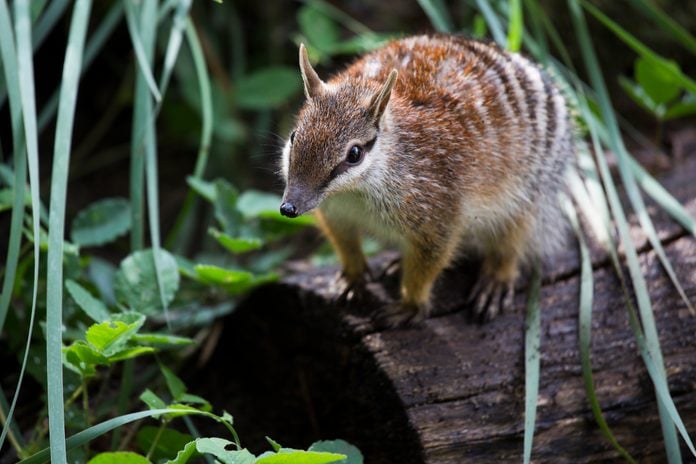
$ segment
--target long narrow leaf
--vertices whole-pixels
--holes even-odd
[[[33,50],[31,40],[31,29],[30,6],[28,0],[18,0],[15,4],[15,30],[17,49],[17,77],[23,117],[24,139],[27,151],[32,207],[32,216],[34,243],[34,267],[32,301],[28,341],[31,339],[38,295],[38,286],[40,266],[40,246],[39,242],[40,220],[39,172],[38,151],[38,137],[36,127],[36,110],[33,65]],[[55,401],[60,394],[60,418],[56,418],[55,424],[52,423],[49,430],[52,434],[62,428],[62,381],[59,385],[49,382],[48,391],[49,400]],[[22,373],[20,377],[10,413],[12,413],[21,387]],[[29,343],[27,342],[22,370],[26,367],[29,348]],[[57,456],[61,456],[59,447]],[[8,424],[12,418],[8,417]]]
[[[136,73],[133,119],[131,137],[130,197],[131,201],[132,222],[131,237],[131,247],[134,251],[144,248],[144,214],[143,210],[144,202],[145,150],[146,127],[152,122],[148,108],[151,104],[147,86],[147,78],[144,72]],[[143,36],[138,35],[139,43],[142,48],[143,58],[148,69],[154,49],[155,28],[156,0],[146,0],[142,6],[140,23],[143,27]],[[126,4],[126,17],[135,15],[134,7],[129,0]],[[135,18],[130,18],[128,23],[133,22],[134,33],[138,34],[138,24]]]
[[[693,93],[696,93],[696,82],[684,74],[676,64],[665,59],[653,51],[603,13],[596,7],[590,3],[584,0],[580,0],[584,8],[613,32],[626,44],[642,57],[650,62],[650,65],[659,66],[660,70],[668,74],[682,85],[686,89]]]
[[[9,240],[2,291],[0,298],[0,333],[2,332],[10,301],[18,259],[21,240],[22,224],[24,216],[24,201],[26,177],[26,160],[23,151],[25,145],[23,135],[21,100],[17,68],[13,63],[17,63],[12,26],[6,1],[2,0],[0,4],[0,60],[10,65],[3,66],[5,80],[8,84],[14,157],[14,171],[15,177],[13,189],[14,196]],[[0,449],[2,445],[2,439],[0,439]]]
[[[603,157],[599,155],[600,171],[617,224],[622,243],[623,243],[631,277],[636,295],[650,354],[658,366],[661,374],[665,378],[664,366],[660,349],[658,336],[646,283],[640,268],[636,251],[623,210]],[[568,0],[572,18],[580,45],[581,51],[593,85],[598,95],[604,120],[608,126],[611,141],[620,163],[620,171],[629,196],[633,200],[632,191],[636,189],[633,175],[625,166],[624,151],[623,144],[613,112],[607,90],[603,79],[580,5],[579,0]],[[681,463],[681,455],[674,425],[662,401],[658,399],[658,406],[669,464]],[[687,434],[684,438],[689,443],[691,441]]]
[[[583,236],[575,208],[570,200],[566,199],[564,203],[564,209],[578,240],[578,244],[580,251],[580,286],[579,309],[579,344],[583,377],[588,400],[594,417],[600,429],[605,437],[625,460],[633,464],[637,462],[618,442],[605,420],[601,407],[597,398],[594,383],[590,356],[591,346],[592,312],[593,296],[593,277],[592,264],[588,247]]]
[[[646,16],[654,21],[661,26],[663,30],[669,33],[683,46],[692,53],[696,55],[696,38],[660,8],[654,1],[648,0],[630,0],[630,3],[639,10],[643,12]]]
[[[63,252],[65,212],[69,163],[75,110],[82,57],[92,0],[77,0],[75,3],[65,56],[54,146],[53,169],[51,183],[50,212],[49,219],[47,273],[47,313],[46,328],[47,338],[48,400],[51,452],[51,460],[57,463],[66,461],[66,451],[63,413],[62,330],[63,275]]]
[[[488,0],[476,0],[477,7],[483,16],[490,30],[494,40],[499,46],[504,47],[506,46],[507,40],[502,24]]]
[[[696,236],[696,221],[681,203],[677,200],[653,177],[632,157],[629,157],[630,166],[639,184],[646,193],[688,231],[692,235]]]
[[[159,86],[163,95],[166,93],[170,78],[181,46],[184,30],[186,26],[188,13],[191,6],[192,0],[179,0],[176,7],[176,11],[172,20],[172,25],[167,45],[162,73]]]
[[[84,445],[104,434],[129,423],[146,418],[156,416],[160,416],[165,414],[188,415],[201,415],[213,418],[219,420],[216,416],[206,412],[192,409],[178,409],[166,408],[164,409],[156,409],[127,414],[108,420],[84,430],[68,438],[66,442],[68,450]],[[49,454],[51,450],[48,447],[25,459],[21,460],[18,464],[42,464],[55,461],[51,458]]]
[[[37,22],[32,34],[32,38],[33,50],[36,51],[43,43],[60,19],[62,18],[70,3],[68,0],[50,0],[46,9],[42,14]]]
[[[510,51],[516,52],[519,51],[522,43],[523,33],[523,14],[521,0],[509,0],[509,19],[508,24],[507,47]]]
[[[14,168],[13,203],[7,255],[3,280],[2,293],[0,297],[0,333],[2,333],[11,298],[14,285],[22,235],[22,225],[24,217],[24,206],[26,175],[26,159],[24,155],[24,142],[19,79],[15,65],[17,61],[10,17],[7,5],[5,0],[0,0],[0,60],[8,65],[3,67],[9,97],[13,143],[14,159]],[[14,411],[21,387],[26,366],[28,347],[30,342],[35,311],[35,306],[32,310],[25,355],[11,406],[5,409],[6,413],[2,431],[0,435],[0,451],[12,425]]]
[[[536,262],[531,280],[527,307],[525,329],[525,410],[523,456],[523,463],[528,464],[531,460],[532,446],[536,417],[540,371],[540,302],[541,274],[540,263]]]
[[[161,94],[158,88],[153,75],[147,51],[146,38],[141,36],[139,32],[139,28],[137,24],[136,11],[136,6],[134,0],[126,0],[125,4],[126,20],[136,58],[140,72],[144,78],[153,96],[158,103],[161,99]],[[149,5],[154,0],[145,0],[142,7],[144,11],[149,9]],[[156,24],[153,20],[149,25]],[[147,33],[147,29],[145,29],[141,31]]]
[[[86,44],[82,66],[81,74],[84,75],[100,52],[118,24],[123,13],[123,6],[121,2],[115,2],[91,35],[88,39]],[[58,107],[59,89],[56,89],[39,113],[38,122],[38,131],[42,132],[55,115]]]
[[[193,60],[196,73],[201,101],[202,117],[202,127],[196,163],[194,168],[193,177],[197,179],[202,179],[207,165],[209,150],[213,128],[213,118],[212,95],[209,76],[202,48],[192,21],[188,17],[186,27],[186,38]],[[187,229],[191,219],[191,213],[193,206],[197,200],[197,197],[190,189],[170,233],[165,242],[168,248],[181,243],[180,236],[183,230]]]
[[[440,0],[418,0],[419,4],[428,17],[435,30],[445,33],[454,31],[451,19],[442,1]]]
[[[58,21],[63,15],[69,4],[68,0],[54,0],[49,3],[47,8],[43,11],[32,32],[32,48],[34,52],[36,52]],[[0,80],[0,106],[1,108],[7,95],[6,92],[7,90]]]

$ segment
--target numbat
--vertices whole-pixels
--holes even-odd
[[[432,284],[459,252],[475,254],[483,258],[480,276],[470,298],[482,317],[490,317],[513,304],[514,285],[522,265],[547,255],[560,245],[565,224],[557,202],[565,172],[574,156],[574,135],[566,102],[550,77],[528,59],[490,44],[448,36],[419,36],[398,40],[368,54],[324,83],[310,64],[305,47],[300,45],[300,65],[306,100],[282,153],[282,173],[287,183],[279,212],[291,218],[315,209],[319,225],[333,245],[343,266],[341,277],[345,291],[358,289],[371,276],[361,248],[361,233],[369,233],[397,243],[402,251],[401,302],[388,308],[385,316],[391,325],[422,320],[429,313]]]

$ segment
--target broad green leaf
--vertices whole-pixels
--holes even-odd
[[[316,49],[322,54],[329,55],[333,53],[335,46],[339,40],[339,31],[335,22],[322,11],[313,5],[309,4],[301,7],[298,13],[297,18],[301,33],[308,41],[308,45]]]
[[[184,446],[177,454],[174,458],[166,462],[166,464],[186,464],[190,458],[198,454],[196,447],[196,441],[191,441]]]
[[[173,459],[181,449],[182,451],[188,443],[194,439],[191,435],[182,433],[172,428],[163,428],[151,426],[144,426],[138,432],[136,436],[136,440],[140,449],[145,452],[151,449],[152,443],[157,442],[152,451],[151,458],[156,462],[162,459]]]
[[[258,457],[254,464],[321,464],[340,463],[348,457],[344,454],[318,451],[307,451],[299,450],[283,449],[277,453],[265,453]]]
[[[96,322],[102,322],[107,320],[111,317],[106,305],[94,297],[85,289],[76,282],[72,280],[67,280],[65,284],[66,288],[75,302],[90,318]]]
[[[247,190],[240,195],[237,202],[237,207],[238,209],[246,219],[258,217],[262,214],[271,212],[279,214],[279,210],[281,202],[281,197],[271,193],[254,190]]]
[[[190,176],[186,178],[189,186],[195,192],[203,198],[210,202],[214,202],[217,194],[216,183],[207,181],[194,177]]]
[[[107,359],[86,342],[79,340],[66,347],[62,347],[64,364],[72,370],[85,377],[90,377],[96,374],[95,366],[108,364]]]
[[[255,275],[249,272],[245,271],[226,269],[212,265],[198,265],[195,267],[198,278],[202,282],[221,286],[228,292],[233,295],[244,293],[259,285],[276,281],[278,279],[278,275],[274,273],[270,273],[259,275]]]
[[[116,452],[104,452],[100,453],[88,461],[88,464],[151,464],[151,461],[142,455],[128,451],[118,451]]]
[[[253,190],[247,190],[240,195],[236,205],[238,209],[246,219],[257,218],[261,218],[281,222],[285,222],[297,225],[309,225],[314,224],[314,220],[312,216],[308,214],[300,216],[296,218],[288,218],[280,214],[279,209],[281,202],[281,198],[274,194]]]
[[[135,343],[142,344],[162,346],[183,346],[195,343],[192,339],[185,337],[178,336],[159,333],[139,333],[132,336],[131,340]]]
[[[635,77],[637,82],[644,90],[651,100],[658,104],[668,103],[677,98],[681,92],[681,87],[674,77],[675,73],[679,72],[678,65],[673,62],[651,62],[641,57],[635,61]],[[676,69],[667,70],[668,65]]]
[[[263,246],[263,241],[258,238],[250,238],[232,237],[225,233],[212,228],[211,227],[208,231],[223,247],[232,253],[237,254],[244,253],[258,249]]]
[[[209,412],[212,410],[212,407],[208,401],[200,396],[188,393],[183,393],[180,397],[178,401],[188,404],[194,404],[199,405],[198,409]]]
[[[203,282],[224,286],[249,282],[253,279],[253,274],[249,272],[245,271],[225,269],[214,265],[206,265],[200,264],[195,266],[195,269],[198,276]]]
[[[175,401],[181,401],[181,398],[187,389],[183,381],[170,370],[166,365],[160,364],[160,369],[165,379],[168,388],[171,394]]]
[[[89,265],[87,269],[87,275],[99,292],[102,301],[108,305],[115,305],[116,301],[114,293],[114,283],[116,271],[116,267],[110,262],[104,259],[92,256],[90,258]]]
[[[293,67],[272,66],[264,68],[241,78],[237,83],[235,95],[237,104],[240,108],[249,109],[266,109],[275,108],[286,102],[301,90],[301,79],[299,71]]]
[[[196,441],[196,448],[199,453],[211,454],[219,461],[224,464],[255,464],[255,456],[245,449],[237,450],[228,450],[227,447],[235,447],[234,443],[224,439],[214,438],[198,438]]]
[[[657,105],[646,92],[645,89],[636,83],[622,76],[620,76],[618,80],[622,88],[629,96],[633,101],[647,111],[655,115],[658,119],[662,119],[664,117],[665,109],[665,105]]]
[[[336,440],[332,440],[318,441],[314,443],[309,447],[308,451],[319,451],[328,452],[346,455],[346,459],[336,462],[339,464],[364,464],[364,458],[361,452],[358,448],[343,440],[338,439]]]
[[[140,319],[131,323],[127,323],[117,320],[108,321],[90,326],[85,333],[85,337],[88,342],[105,356],[108,357],[121,350],[130,339],[131,336],[139,330],[145,320],[145,316],[140,316]]]
[[[663,117],[664,120],[668,120],[696,115],[696,98],[693,94],[689,94],[682,100],[672,104],[667,109]]]
[[[122,198],[108,198],[93,203],[78,213],[72,222],[71,231],[71,241],[82,246],[93,246],[106,244],[129,231],[131,226],[131,213],[129,201]]]
[[[108,357],[108,361],[111,363],[125,360],[156,352],[155,348],[151,347],[131,347],[127,348],[121,349]]]
[[[139,399],[148,405],[152,409],[163,409],[167,407],[166,403],[153,392],[149,389],[147,389],[140,395]]]
[[[118,301],[126,305],[131,309],[147,314],[154,314],[162,309],[159,289],[158,289],[152,250],[136,251],[123,260],[116,275],[115,291]],[[173,256],[167,252],[161,249],[160,254],[161,273],[162,279],[161,283],[166,304],[171,303],[179,287],[179,275],[177,263]]]
[[[235,187],[225,180],[220,179],[215,182],[215,198],[214,205],[215,217],[222,227],[224,232],[234,236],[238,234],[243,222],[242,214],[238,211],[237,206],[239,194]]]

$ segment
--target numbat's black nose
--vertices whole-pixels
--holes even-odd
[[[280,211],[281,215],[293,218],[298,216],[297,208],[292,204],[288,202],[283,202],[280,207]]]

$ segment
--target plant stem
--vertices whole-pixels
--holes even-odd
[[[157,433],[146,455],[146,457],[149,461],[151,458],[151,456],[155,449],[158,442],[162,435],[163,431],[167,425],[167,421],[163,421],[158,429]]]

